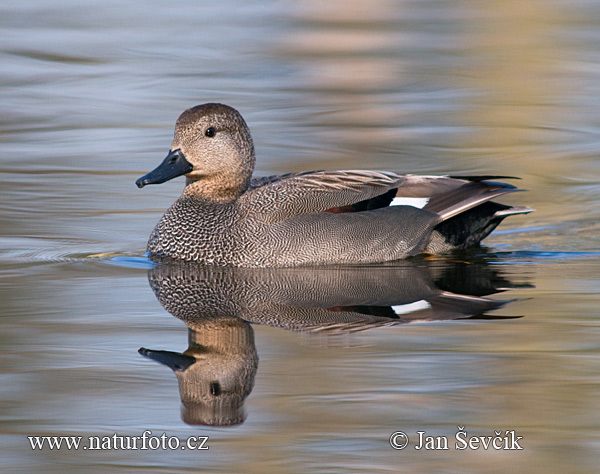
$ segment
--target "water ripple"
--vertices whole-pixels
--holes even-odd
[[[557,251],[539,251],[526,250],[522,251],[496,252],[487,255],[489,259],[490,263],[506,265],[515,264],[530,264],[550,262],[555,262],[559,260],[573,260],[585,258],[596,258],[600,257],[600,252]]]

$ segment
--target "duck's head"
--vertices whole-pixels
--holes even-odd
[[[174,138],[168,155],[159,166],[135,182],[140,188],[148,184],[159,184],[184,174],[187,178],[185,193],[215,201],[224,201],[237,198],[246,189],[254,168],[255,157],[252,139],[247,125],[238,111],[231,107],[222,104],[208,103],[188,109],[181,114],[176,123]]]

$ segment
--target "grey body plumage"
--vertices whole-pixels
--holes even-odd
[[[150,236],[147,249],[153,259],[194,261],[205,264],[247,267],[275,267],[317,264],[372,263],[401,259],[423,252],[437,253],[476,245],[508,215],[531,212],[530,208],[505,206],[490,201],[494,198],[517,190],[514,186],[491,181],[491,177],[473,177],[415,176],[376,171],[317,171],[251,179],[255,160],[253,143],[246,123],[236,109],[220,104],[205,104],[185,111],[178,120],[170,153],[160,166],[137,181],[138,186],[162,182],[183,174],[188,178],[183,194],[163,216]],[[427,197],[428,203],[421,209],[408,205],[390,205],[393,197]]]

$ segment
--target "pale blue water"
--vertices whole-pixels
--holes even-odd
[[[455,3],[442,1],[268,2],[50,2],[33,0],[0,5],[0,147],[0,280],[1,328],[0,441],[5,472],[345,472],[592,472],[598,463],[600,362],[599,313],[600,105],[600,6],[588,1]],[[507,220],[466,263],[426,260],[353,274],[295,274],[230,277],[201,274],[207,294],[229,293],[235,303],[226,312],[243,318],[235,330],[203,326],[189,342],[186,316],[172,317],[157,300],[147,278],[157,271],[143,255],[147,237],[162,213],[181,193],[181,180],[138,191],[133,181],[162,161],[171,141],[174,120],[185,108],[207,101],[224,102],[241,110],[254,136],[259,174],[330,168],[388,169],[405,173],[517,175],[526,191],[504,201],[532,206],[537,212]],[[252,389],[239,402],[243,423],[227,427],[189,425],[180,397],[200,392],[180,387],[173,370],[137,353],[139,348],[188,354],[234,336],[237,343],[228,343],[186,375],[206,390],[227,391],[227,382]],[[208,436],[209,450],[32,450],[26,436],[142,436],[145,430],[174,437]],[[472,436],[488,436],[501,429],[523,436],[523,450],[455,450],[452,442],[460,425]],[[338,316],[351,305],[360,312],[401,313],[400,319],[348,322],[310,336],[316,318]],[[436,295],[445,292],[466,296],[468,311],[485,306],[487,317],[509,316],[515,319],[457,319],[456,300],[442,312]],[[418,430],[450,439],[449,451],[414,450]],[[412,443],[404,450],[392,450],[388,440],[394,431],[406,431]],[[239,299],[239,282],[247,283],[252,304]],[[249,375],[244,385],[234,362],[245,361]],[[294,317],[296,306],[311,308],[305,319]],[[393,294],[375,295],[383,281]],[[222,387],[201,384],[223,376]],[[505,291],[488,295],[491,285]]]

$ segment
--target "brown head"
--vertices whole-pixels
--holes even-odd
[[[254,168],[255,159],[253,143],[247,124],[236,109],[222,104],[208,103],[188,109],[181,114],[176,123],[174,138],[169,154],[160,166],[135,182],[140,188],[148,184],[158,184],[181,175],[186,175],[186,187],[184,194],[216,201],[225,201],[235,199],[246,189]]]

